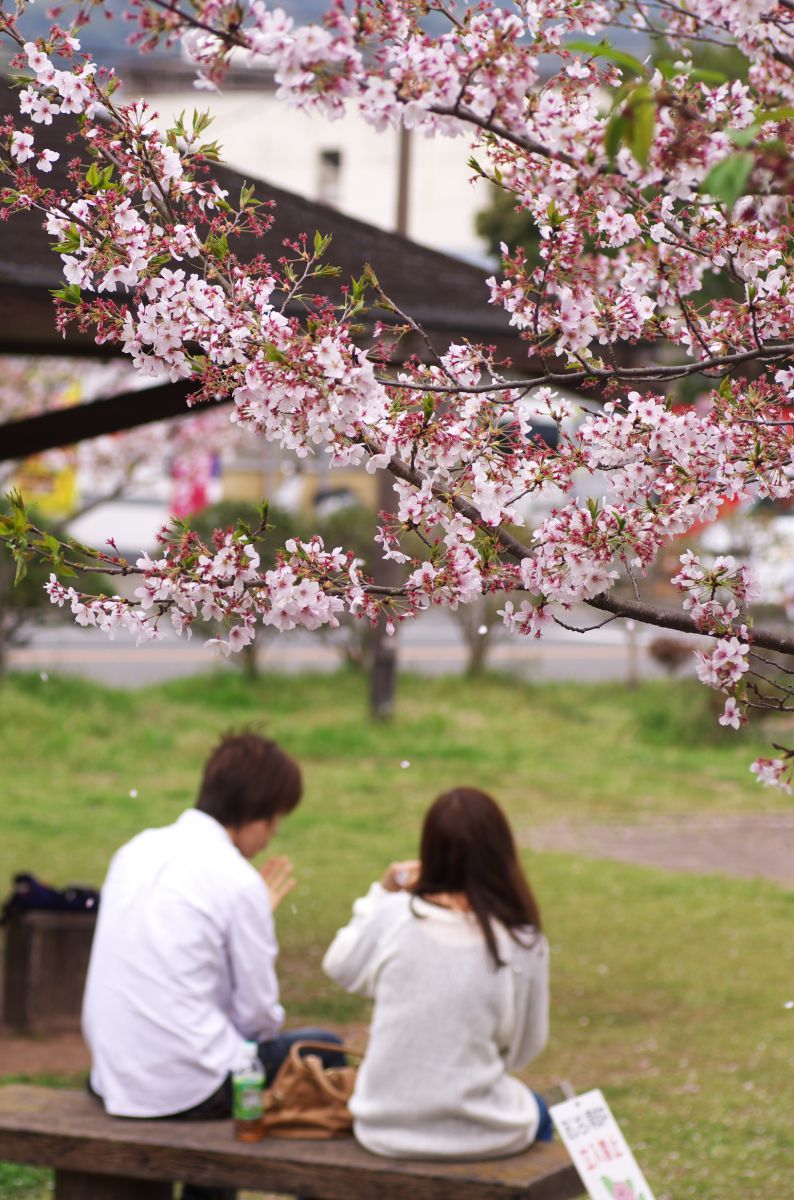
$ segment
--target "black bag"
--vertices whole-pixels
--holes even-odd
[[[0,925],[5,924],[18,914],[32,910],[87,912],[95,913],[98,909],[100,894],[97,889],[80,885],[70,885],[62,890],[54,888],[39,880],[34,875],[27,873],[18,873],[13,878],[13,890],[3,906],[0,916]]]

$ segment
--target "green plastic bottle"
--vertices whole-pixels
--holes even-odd
[[[263,1116],[264,1104],[263,1100],[264,1078],[264,1070],[258,1055],[257,1043],[248,1041],[246,1045],[249,1052],[249,1065],[243,1069],[234,1072],[232,1078],[232,1112],[234,1123],[234,1134],[236,1139],[245,1142],[253,1142],[261,1140],[264,1135]]]

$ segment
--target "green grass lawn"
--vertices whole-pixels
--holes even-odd
[[[778,809],[791,801],[756,785],[746,768],[766,743],[717,728],[706,691],[694,684],[648,684],[632,692],[618,686],[530,686],[493,675],[479,681],[402,678],[397,716],[388,726],[367,720],[365,683],[358,675],[266,677],[255,685],[227,672],[138,692],[114,692],[75,680],[14,675],[0,686],[3,768],[0,795],[0,881],[26,867],[55,882],[100,882],[109,856],[118,845],[147,824],[167,823],[193,800],[199,765],[221,731],[249,724],[278,738],[304,765],[305,801],[283,825],[278,848],[292,856],[300,883],[279,912],[283,992],[291,1021],[344,1022],[366,1018],[366,1005],[339,992],[319,974],[321,953],[357,896],[392,858],[414,854],[421,813],[437,792],[460,781],[485,787],[504,803],[525,845],[534,824],[552,820],[629,822],[686,812],[719,813]],[[581,1089],[603,1088],[659,1200],[784,1200],[791,1176],[794,1087],[794,993],[790,949],[794,894],[769,884],[675,874],[526,850],[527,867],[541,901],[553,954],[553,1032],[549,1047],[527,1075],[536,1087],[567,1076]],[[41,1174],[0,1165],[0,1196],[29,1200],[44,1194]]]

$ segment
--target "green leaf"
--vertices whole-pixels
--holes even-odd
[[[192,132],[194,137],[201,135],[213,122],[214,118],[208,110],[202,111],[194,110],[192,116]]]
[[[76,305],[81,303],[82,297],[80,288],[74,284],[68,284],[58,289],[54,289],[50,292],[55,298],[59,299],[68,304]]]
[[[552,199],[548,205],[546,214],[550,225],[554,228],[558,228],[565,223],[565,218],[560,212],[556,205],[556,202]]]
[[[604,57],[611,62],[635,73],[647,78],[647,71],[644,65],[637,59],[631,55],[615,47],[604,38],[597,43],[591,43],[578,39],[564,44],[566,49],[571,50],[585,54],[592,58]]]
[[[358,279],[351,275],[351,298],[354,304],[360,304],[366,293],[368,282],[366,276],[362,276]]]
[[[271,362],[286,363],[288,360],[287,356],[282,352],[272,343],[267,343],[265,346],[265,357],[267,361]]]
[[[53,535],[49,533],[45,533],[36,543],[36,548],[41,551],[42,555],[47,558],[54,561],[62,557],[62,548],[58,539]]]
[[[728,81],[728,76],[722,71],[714,69],[696,67],[674,62],[670,59],[657,61],[656,66],[665,79],[669,80],[684,75],[693,82],[701,82],[718,86]]]
[[[14,581],[14,586],[18,586],[24,579],[27,574],[27,566],[24,558],[20,552],[14,552],[13,556],[16,563],[16,571]]]
[[[786,106],[765,110],[760,108],[756,111],[755,116],[756,121],[762,124],[769,121],[777,121],[794,120],[794,107]]]
[[[724,83],[728,82],[729,76],[719,70],[703,68],[693,68],[688,73],[689,78],[695,82],[702,82],[708,84],[713,84],[718,86]]]
[[[194,153],[210,161],[217,162],[221,161],[221,149],[220,145],[217,141],[210,143],[204,143],[200,145]],[[231,209],[227,201],[227,208]]]
[[[744,151],[729,156],[712,167],[700,185],[700,193],[706,193],[732,207],[741,195],[746,194],[746,187],[755,163],[755,155],[749,151]]]
[[[72,253],[80,248],[80,235],[74,223],[71,223],[61,236],[61,241],[54,245],[53,248],[57,253]]]
[[[331,235],[322,235],[319,231],[315,231],[313,244],[314,254],[320,256],[324,254],[330,244],[332,239]]]
[[[269,524],[269,512],[270,502],[266,499],[262,499],[257,507],[257,509],[260,519],[260,526],[262,529],[271,528]]]
[[[113,163],[101,169],[97,163],[93,161],[86,174],[86,184],[91,188],[98,190],[105,190],[111,185],[114,168]]]
[[[745,128],[738,130],[727,130],[728,134],[732,142],[737,146],[746,147],[754,143],[761,128],[761,124],[755,123]]]
[[[614,161],[621,144],[625,139],[628,129],[628,122],[621,112],[617,111],[610,117],[605,128],[604,141],[605,149],[610,161]]]
[[[224,261],[229,253],[228,236],[225,233],[220,235],[211,234],[207,239],[206,244],[206,248],[209,253]]]
[[[647,84],[640,84],[632,92],[626,102],[623,112],[628,127],[625,139],[636,161],[646,166],[653,141],[655,124],[656,102],[652,91]]]

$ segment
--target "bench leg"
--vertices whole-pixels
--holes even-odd
[[[172,1184],[167,1182],[141,1180],[125,1177],[77,1172],[58,1169],[55,1172],[55,1200],[172,1200],[173,1194]]]

